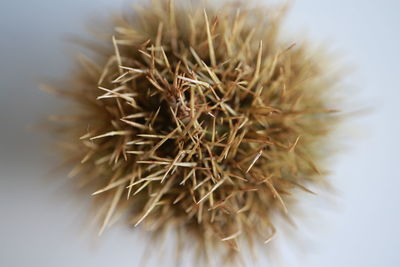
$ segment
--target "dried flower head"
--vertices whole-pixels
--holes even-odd
[[[241,237],[251,244],[256,237],[267,243],[276,232],[270,214],[289,211],[285,201],[296,188],[306,190],[305,186],[321,179],[323,175],[317,166],[324,157],[327,136],[335,119],[329,92],[334,82],[326,76],[323,64],[309,54],[306,45],[286,43],[277,40],[282,14],[281,9],[251,8],[244,4],[227,4],[220,8],[178,5],[171,1],[156,1],[141,10],[120,17],[113,21],[113,31],[104,43],[93,49],[96,53],[92,61],[86,60],[75,71],[66,89],[57,91],[74,102],[73,120],[63,124],[58,136],[68,143],[67,158],[77,164],[70,175],[78,175],[81,183],[97,188],[93,195],[101,205],[98,209],[103,221],[101,231],[107,226],[118,211],[128,214],[133,225],[145,224],[154,233],[159,233],[171,226],[184,237],[191,236],[203,251],[214,248],[225,248],[229,255],[238,249],[237,242]]]

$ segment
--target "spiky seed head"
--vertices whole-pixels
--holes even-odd
[[[144,9],[121,16],[113,22],[113,31],[105,42],[93,49],[96,53],[92,60],[83,60],[72,76],[67,89],[57,91],[75,102],[73,121],[65,124],[58,136],[68,143],[68,159],[76,164],[70,175],[78,176],[80,182],[97,188],[93,195],[101,205],[99,209],[102,220],[101,233],[112,220],[117,211],[127,212],[133,225],[143,224],[156,234],[171,226],[185,237],[192,236],[202,251],[216,247],[225,247],[227,252],[232,253],[238,249],[238,239],[269,241],[276,231],[270,218],[273,212],[287,213],[290,208],[285,203],[295,189],[320,180],[324,173],[319,168],[326,145],[325,141],[335,119],[328,94],[333,85],[318,58],[310,56],[306,46],[277,40],[282,13],[280,9],[251,8],[243,4],[230,4],[219,8],[176,5],[171,1],[156,1]]]

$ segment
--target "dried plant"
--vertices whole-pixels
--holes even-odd
[[[284,205],[296,188],[308,191],[305,186],[322,180],[325,173],[318,168],[326,156],[327,138],[336,120],[330,95],[334,82],[326,73],[324,62],[317,56],[310,56],[307,45],[286,43],[277,39],[284,9],[252,7],[242,3],[226,4],[220,8],[178,5],[171,1],[155,1],[140,10],[113,19],[113,32],[106,36],[106,41],[90,48],[96,53],[92,60],[82,60],[64,89],[56,89],[57,93],[69,98],[75,104],[69,117],[57,117],[60,126],[57,137],[67,143],[66,158],[76,164],[70,176],[78,176],[80,183],[97,189],[93,194],[99,204],[98,212],[102,220],[101,233],[117,213],[128,214],[133,225],[145,224],[156,236],[170,226],[185,240],[194,240],[202,252],[212,249],[234,255],[238,249],[237,240],[244,238],[251,248],[256,238],[268,243],[276,232],[270,216],[275,212],[286,214],[290,208]]]

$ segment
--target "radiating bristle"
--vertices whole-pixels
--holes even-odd
[[[324,66],[311,56],[305,45],[277,41],[281,15],[277,16],[273,10],[251,8],[243,4],[226,4],[222,9],[196,7],[186,8],[171,1],[155,1],[145,9],[119,17],[109,38],[108,52],[96,54],[91,64],[85,64],[73,75],[70,89],[60,93],[70,97],[79,107],[73,122],[64,124],[62,133],[72,148],[67,155],[76,159],[77,166],[71,175],[78,176],[83,183],[96,187],[94,195],[100,204],[103,218],[101,233],[111,221],[116,210],[123,209],[132,216],[132,223],[136,226],[142,223],[149,225],[154,232],[159,232],[171,225],[186,236],[193,236],[205,251],[208,243],[217,248],[224,244],[230,254],[238,250],[237,240],[241,238],[251,240],[260,236],[262,242],[268,243],[276,232],[270,215],[275,211],[290,212],[290,207],[285,202],[295,188],[305,189],[307,184],[321,178],[320,163],[323,158],[326,138],[336,119],[331,107],[330,99],[323,95],[332,88],[332,81],[324,76]]]

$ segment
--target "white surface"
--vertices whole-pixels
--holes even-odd
[[[25,126],[51,113],[57,104],[53,98],[39,91],[35,86],[42,77],[62,77],[70,65],[71,47],[62,38],[67,34],[76,33],[83,34],[85,17],[104,12],[109,7],[120,8],[122,1],[91,0],[69,1],[31,0],[2,0],[0,11],[0,227],[0,266],[10,267],[35,266],[138,266],[140,254],[143,249],[143,238],[122,226],[109,231],[100,240],[92,233],[82,234],[88,200],[83,196],[78,199],[71,188],[64,185],[61,177],[46,178],[48,171],[56,161],[48,151],[43,134],[27,132]],[[328,211],[322,211],[319,197],[310,200],[314,214],[307,219],[312,246],[295,253],[285,251],[292,250],[297,246],[285,247],[282,253],[291,266],[335,267],[339,266],[388,267],[400,266],[400,216],[398,206],[400,202],[399,143],[400,130],[398,105],[400,94],[399,82],[400,42],[399,30],[400,20],[398,13],[400,2],[387,0],[375,1],[347,0],[298,0],[290,12],[287,25],[290,30],[305,30],[313,40],[330,40],[357,69],[349,78],[349,83],[358,89],[358,95],[352,93],[348,96],[362,107],[374,107],[374,113],[356,120],[352,126],[356,134],[350,150],[339,157],[335,174],[331,178],[340,194],[334,207],[327,205]]]

